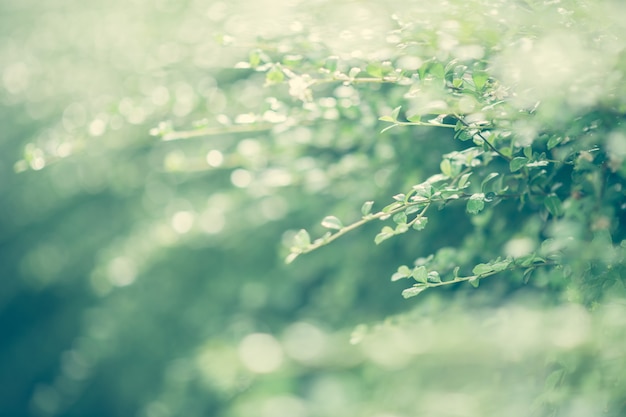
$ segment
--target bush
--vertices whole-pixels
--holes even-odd
[[[4,272],[22,278],[9,287],[4,318],[27,318],[37,337],[15,333],[4,352],[26,352],[7,369],[20,376],[9,410],[29,409],[33,415],[113,415],[326,416],[623,415],[626,409],[624,297],[626,137],[622,121],[624,112],[623,7],[616,2],[563,1],[559,2],[475,0],[470,2],[340,5],[322,2],[287,13],[245,10],[228,19],[222,3],[210,7],[208,18],[222,25],[214,42],[180,27],[204,27],[199,4],[160,6],[137,29],[156,38],[155,55],[138,62],[131,54],[116,55],[123,89],[109,70],[102,70],[103,92],[55,104],[61,123],[49,125],[56,112],[38,120],[9,185],[16,198],[5,210],[7,219],[22,217],[24,222],[5,226],[13,237]],[[14,64],[3,80],[14,89],[3,98],[6,108],[39,111],[32,92],[20,87],[20,67]],[[27,317],[19,300],[46,305]],[[125,48],[140,51],[155,41],[148,36]],[[31,344],[43,337],[54,341],[42,352]],[[245,32],[246,22],[256,22],[257,33]],[[26,366],[32,356],[40,357],[40,366]]]

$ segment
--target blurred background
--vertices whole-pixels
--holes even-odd
[[[561,416],[601,415],[611,394],[624,388],[624,381],[607,391],[603,380],[618,380],[624,366],[625,306],[618,303],[599,308],[594,315],[545,288],[526,289],[519,280],[485,282],[479,291],[462,287],[404,300],[399,296],[404,285],[388,281],[397,266],[438,251],[454,256],[454,248],[473,229],[461,206],[433,219],[420,237],[403,236],[376,247],[373,241],[378,225],[368,226],[286,266],[286,246],[298,229],[317,224],[327,214],[358,220],[363,200],[388,201],[390,196],[438,171],[440,155],[458,149],[450,133],[428,130],[396,130],[380,136],[379,115],[388,114],[405,92],[392,86],[371,85],[357,88],[339,83],[320,86],[305,105],[281,86],[265,85],[265,74],[254,69],[255,54],[275,53],[304,67],[335,57],[362,62],[387,59],[393,52],[407,4],[391,5],[374,1],[289,1],[277,2],[165,0],[44,1],[0,1],[0,416],[238,417],[556,415],[551,403],[565,404]],[[479,28],[483,37],[497,44],[497,27],[511,23],[508,2],[477,2],[468,7],[412,3],[411,15],[425,28],[422,41],[443,58],[482,52],[465,48],[464,28]],[[565,367],[577,375],[573,384],[561,385]]]

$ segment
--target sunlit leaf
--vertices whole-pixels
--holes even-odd
[[[321,225],[324,227],[331,229],[339,229],[343,228],[343,224],[342,223],[337,217],[333,216],[327,216],[322,220]]]

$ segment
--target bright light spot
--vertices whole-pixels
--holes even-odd
[[[233,185],[240,188],[244,188],[248,187],[251,183],[253,179],[252,174],[248,171],[244,169],[235,169],[231,174],[230,178]]]
[[[56,149],[56,155],[60,157],[66,157],[70,155],[72,151],[72,147],[71,143],[67,142],[66,142],[59,144]]]
[[[176,232],[180,234],[184,234],[190,231],[193,225],[194,219],[194,214],[188,211],[180,211],[175,213],[172,219],[171,223],[172,227]]]
[[[317,360],[321,358],[325,352],[327,345],[327,337],[325,333],[317,327],[312,324],[305,322],[296,322],[287,328],[283,336],[285,350],[288,356],[300,362],[308,362]]]
[[[270,110],[268,110],[264,112],[263,116],[263,120],[264,120],[270,123],[279,123],[284,122],[287,118],[286,116],[280,113]]]
[[[199,222],[200,222],[200,227],[205,233],[210,234],[216,234],[222,231],[225,225],[225,218],[221,210],[210,208],[201,214]]]
[[[288,171],[281,169],[275,168],[273,169],[269,169],[263,172],[262,182],[267,186],[272,187],[282,187],[290,185],[292,183],[292,179],[291,175]]]
[[[255,333],[247,336],[243,339],[238,348],[239,356],[244,366],[254,373],[270,373],[276,371],[281,365],[283,361],[283,352],[279,343],[272,335],[263,333]]]
[[[168,103],[170,96],[169,92],[167,88],[163,86],[158,86],[152,91],[151,95],[151,99],[152,103],[158,106],[162,106]]]
[[[240,124],[247,124],[254,123],[257,119],[256,115],[255,115],[251,113],[246,113],[248,114],[241,114],[237,115],[235,119],[235,123]]]
[[[113,285],[123,287],[131,284],[135,281],[137,274],[137,268],[135,263],[131,258],[121,256],[114,259],[109,263],[108,270],[108,276],[109,280]]]
[[[175,150],[168,153],[165,157],[164,162],[164,166],[166,170],[171,172],[174,171],[181,171],[185,168],[186,160],[185,155],[181,151]]]
[[[36,171],[44,168],[46,164],[46,162],[43,156],[39,155],[38,155],[36,156],[35,156],[31,159],[30,164],[31,168]]]
[[[207,153],[206,160],[208,164],[212,167],[218,167],[222,165],[224,158],[223,154],[220,151],[216,150],[212,150]]]
[[[525,256],[531,253],[535,246],[532,239],[525,237],[520,238],[515,238],[508,241],[505,246],[504,250],[507,256],[510,256],[514,258],[517,258]]]
[[[247,157],[253,157],[257,155],[261,152],[261,147],[260,143],[256,140],[250,139],[245,139],[238,143],[237,147],[237,151],[241,154]]]
[[[90,123],[89,128],[89,133],[90,135],[95,137],[100,136],[105,133],[106,126],[106,122],[101,119],[95,119]]]

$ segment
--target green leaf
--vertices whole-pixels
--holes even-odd
[[[260,64],[261,60],[262,51],[259,49],[253,49],[249,54],[249,63],[252,68],[255,68]]]
[[[428,281],[428,272],[425,266],[420,266],[416,268],[412,272],[411,276],[418,282],[423,283],[427,283]]]
[[[467,203],[466,209],[468,213],[472,214],[476,214],[483,210],[484,206],[484,199],[485,195],[482,193],[476,193],[471,196]]]
[[[497,272],[503,271],[507,269],[511,262],[510,260],[506,259],[506,260],[491,262],[493,263],[482,263],[477,265],[473,268],[472,273],[479,276]]]
[[[293,241],[294,246],[299,249],[306,249],[311,243],[310,235],[309,234],[305,229],[300,229],[295,235]]]
[[[480,71],[476,71],[472,73],[472,78],[474,82],[474,84],[477,90],[481,90],[485,85],[489,78],[488,74],[486,72]]]
[[[266,85],[277,84],[283,82],[285,77],[283,71],[277,66],[273,66],[271,70],[269,70],[266,74]]]
[[[377,245],[386,240],[394,236],[394,231],[391,227],[387,226],[386,226],[382,228],[381,232],[376,235],[375,240],[374,240]]]
[[[405,265],[403,265],[398,268],[397,272],[394,273],[391,278],[391,281],[395,281],[409,277],[411,275],[411,271],[410,268]]]
[[[422,115],[420,113],[416,113],[416,114],[409,116],[407,116],[407,120],[408,120],[413,123],[419,123],[421,120]]]
[[[291,252],[285,259],[285,262],[286,264],[290,264],[298,257],[299,253],[295,252]]]
[[[416,296],[428,288],[427,286],[423,285],[418,285],[420,286],[416,286],[409,288],[408,288],[402,291],[402,296],[406,299]]]
[[[408,219],[407,220],[407,216],[405,212],[399,212],[393,216],[393,221],[398,224],[406,224]]]
[[[373,77],[382,78],[384,74],[382,65],[380,63],[376,62],[372,62],[366,65],[366,72]]]
[[[474,288],[478,288],[480,281],[478,277],[472,277],[474,278],[470,278],[468,281]]]
[[[412,226],[414,229],[419,231],[424,229],[426,226],[428,222],[428,218],[426,217],[421,217],[416,219]]]
[[[554,194],[549,194],[544,200],[544,204],[547,209],[552,216],[558,217],[563,214],[563,210],[561,200]]]
[[[374,201],[367,201],[362,205],[361,210],[361,212],[363,216],[366,216],[370,214],[374,203]]]
[[[461,189],[465,188],[466,185],[469,185],[468,180],[472,173],[470,172],[471,173],[467,173],[461,176],[458,182],[458,188]]]
[[[557,136],[553,136],[551,137],[550,137],[547,143],[547,149],[550,150],[557,146],[563,141],[563,137]]]
[[[348,74],[349,78],[354,79],[361,71],[361,69],[357,67],[354,67],[350,69]]]
[[[396,201],[384,207],[382,210],[383,213],[388,213],[404,205],[402,204],[404,203]]]
[[[438,283],[442,282],[440,276],[440,274],[436,271],[431,271],[429,272],[428,273],[427,280],[430,282]]]
[[[525,157],[514,157],[510,162],[509,167],[510,165],[510,170],[511,172],[515,172],[519,170],[526,165],[529,161],[529,159]]]
[[[499,175],[500,174],[496,172],[492,172],[485,177],[481,183],[481,190],[484,191],[485,191],[485,185],[490,181]]]
[[[530,158],[528,159],[532,158],[532,148],[531,146],[527,146],[523,148],[523,152],[525,157]]]
[[[327,216],[322,220],[321,225],[324,227],[331,229],[341,229],[344,227],[342,223],[337,217],[333,216]]]
[[[438,79],[444,79],[445,75],[445,71],[444,66],[440,63],[433,63],[428,70],[428,73],[432,75],[434,77]]]
[[[442,173],[448,177],[452,177],[452,167],[451,163],[449,159],[443,159],[440,164],[440,168]]]
[[[326,59],[324,67],[329,71],[332,72],[336,71],[339,58],[336,56],[331,56]]]

